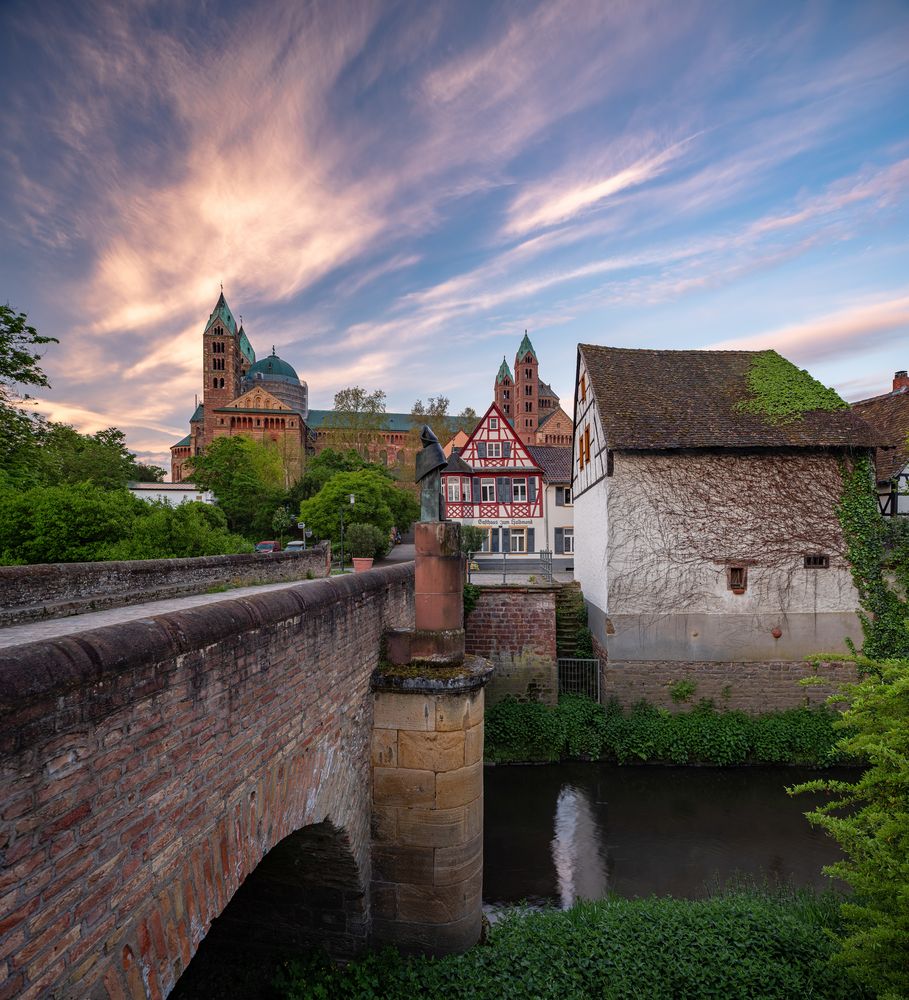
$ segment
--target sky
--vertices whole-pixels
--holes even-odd
[[[312,407],[330,408],[337,390],[354,384],[386,390],[389,410],[408,411],[416,398],[445,394],[454,413],[468,406],[485,411],[503,354],[511,364],[525,328],[538,352],[541,374],[571,411],[577,342],[626,347],[776,349],[851,400],[888,392],[894,370],[909,367],[909,2],[661,2],[596,0],[404,2],[221,2],[0,0],[0,296],[59,342],[43,358],[53,388],[39,392],[41,412],[87,432],[118,425],[141,458],[167,464],[169,446],[185,434],[201,382],[201,335],[221,286],[260,357],[274,348],[308,382]]]

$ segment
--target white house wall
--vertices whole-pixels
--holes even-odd
[[[574,576],[580,583],[588,608],[589,624],[602,645],[606,646],[607,590],[609,571],[607,559],[608,497],[611,480],[607,476],[607,443],[596,405],[595,395],[587,374],[583,356],[579,353],[577,381],[575,397],[572,494],[575,541]],[[579,460],[580,443],[589,429],[591,459],[581,467]],[[585,387],[584,399],[579,388],[583,378]]]
[[[845,638],[860,640],[861,632],[855,612],[859,603],[844,556],[842,536],[832,507],[842,488],[837,458],[823,455],[740,455],[718,452],[616,453],[607,491],[601,486],[575,498],[577,547],[589,554],[576,558],[576,574],[588,599],[606,609],[612,633],[603,637],[599,622],[590,622],[612,660],[797,660],[813,652],[846,652]],[[744,594],[731,591],[729,572],[732,565],[746,567],[747,583]],[[599,497],[605,495],[608,513],[602,547],[596,539]],[[825,554],[830,568],[804,568],[807,554]],[[608,566],[604,573],[592,553],[608,547]]]

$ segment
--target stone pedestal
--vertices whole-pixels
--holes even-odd
[[[386,636],[387,659],[372,677],[375,694],[372,746],[373,809],[371,910],[373,939],[405,950],[441,954],[463,951],[478,942],[482,921],[483,807],[483,688],[493,669],[486,659],[464,656],[463,607],[463,561],[459,549],[459,525],[427,521],[416,525],[415,630],[391,630]]]

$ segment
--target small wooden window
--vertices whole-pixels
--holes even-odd
[[[804,557],[804,567],[814,569],[829,568],[829,556],[825,554],[806,554]]]
[[[727,569],[727,587],[735,593],[743,593],[747,588],[747,568],[744,566],[729,566]]]

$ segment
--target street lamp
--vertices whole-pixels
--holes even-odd
[[[343,545],[344,537],[344,509],[343,505],[340,512],[341,526],[340,549],[340,564],[341,572],[344,573],[344,549]],[[348,496],[350,506],[353,507],[355,500],[355,495],[351,493]]]

